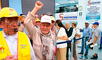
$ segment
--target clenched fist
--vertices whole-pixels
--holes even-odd
[[[42,8],[44,4],[42,2],[38,1],[35,2],[35,6],[37,9],[41,9]]]
[[[42,2],[38,1],[36,1],[35,4],[35,6],[31,12],[31,13],[33,16],[42,8],[44,4]]]

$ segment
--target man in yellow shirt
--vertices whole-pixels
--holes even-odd
[[[3,22],[3,31],[0,31],[0,60],[36,60],[33,49],[32,48],[28,38],[26,34],[22,32],[19,32],[18,29],[18,18],[19,18],[18,14],[15,10],[11,8],[6,7],[0,10],[0,18]]]

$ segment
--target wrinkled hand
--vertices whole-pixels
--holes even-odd
[[[37,9],[41,9],[42,8],[44,4],[42,2],[38,1],[35,2],[35,6]]]

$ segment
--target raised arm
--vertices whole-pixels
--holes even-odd
[[[27,16],[24,21],[24,24],[28,31],[31,36],[35,33],[36,33],[36,29],[32,22],[32,20],[36,19],[35,18],[35,14],[43,7],[43,3],[39,1],[36,1],[35,4],[35,6],[31,12],[28,12]]]
[[[44,4],[42,2],[38,1],[36,1],[35,4],[35,6],[31,12],[31,13],[33,16],[42,8]]]

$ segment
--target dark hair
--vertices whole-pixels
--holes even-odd
[[[72,24],[73,24],[76,28],[77,24],[73,22]]]
[[[56,20],[56,24],[60,27],[66,28],[65,27],[60,20]]]

